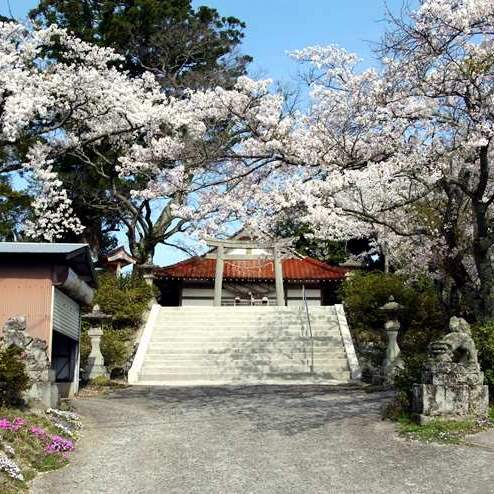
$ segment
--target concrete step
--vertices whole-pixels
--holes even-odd
[[[242,374],[228,376],[223,373],[209,374],[190,372],[181,374],[173,373],[167,373],[141,372],[140,377],[141,384],[145,384],[151,382],[156,384],[161,383],[165,384],[192,383],[208,382],[227,383],[244,383],[248,379],[250,384],[254,384],[257,379],[259,384],[270,382],[269,380],[284,382],[289,382],[299,379],[308,380],[312,379],[312,381],[319,379],[332,380],[342,382],[348,382],[350,379],[350,372],[325,372],[312,375],[308,371],[303,373],[255,372],[246,372]]]
[[[212,370],[220,371],[224,369],[230,370],[230,363],[233,368],[245,365],[249,367],[255,367],[259,369],[282,369],[292,372],[299,372],[305,369],[306,363],[311,360],[308,358],[299,359],[291,358],[265,359],[248,360],[242,359],[231,359],[227,359],[218,361],[212,360],[207,362],[201,361],[192,361],[188,362],[182,361],[173,361],[169,362],[157,361],[145,361],[143,365],[143,370],[150,369],[162,372],[173,371],[193,370],[197,372],[208,372]],[[324,362],[324,369],[331,369],[337,371],[344,371],[348,369],[346,363]]]
[[[165,328],[157,328],[153,331],[153,335],[163,336],[180,335],[189,335],[202,334],[206,335],[223,334],[229,335],[240,334],[271,334],[273,339],[280,334],[297,334],[301,332],[305,332],[314,334],[323,333],[340,334],[339,328],[332,325],[321,325],[311,326],[300,324],[297,325],[293,324],[281,326],[258,326],[252,324],[241,326],[188,326],[177,326]]]
[[[209,320],[199,319],[196,321],[192,321],[184,318],[183,322],[175,320],[158,321],[154,324],[156,329],[163,329],[185,327],[244,327],[263,327],[267,328],[276,327],[308,325],[307,319],[297,319],[283,320],[275,319],[271,320],[261,319],[253,319],[243,320],[239,319]],[[318,320],[311,320],[311,326],[316,327],[338,327],[337,321],[329,321],[326,319],[320,319]]]
[[[197,310],[191,311],[169,312],[163,312],[162,310],[156,315],[159,317],[165,317],[170,319],[177,318],[198,318],[205,317],[209,318],[220,317],[232,317],[271,318],[307,317],[307,313],[303,310],[279,311],[249,311],[233,310],[229,312],[225,311],[203,311]],[[337,316],[336,312],[326,311],[309,311],[309,318],[316,318],[325,317],[336,318]]]
[[[151,375],[158,376],[189,376],[193,375],[199,377],[221,376],[227,379],[239,376],[247,376],[251,375],[264,376],[276,374],[281,375],[309,374],[309,364],[296,366],[269,366],[265,365],[245,366],[237,367],[233,366],[225,367],[210,367],[206,368],[192,367],[188,368],[166,367],[159,368],[155,367],[144,367],[141,371],[141,376]],[[328,377],[330,375],[334,378],[339,378],[349,374],[348,369],[341,367],[325,367],[323,368],[316,368],[316,374],[323,374]]]
[[[190,353],[188,352],[183,354],[179,353],[153,352],[146,353],[145,362],[160,361],[209,361],[212,355],[216,354],[208,354],[203,352],[197,353]],[[314,352],[314,360],[320,362],[333,362],[346,363],[347,361],[346,355],[342,352],[322,352],[318,353]],[[256,358],[263,359],[257,355],[262,355],[261,351],[260,353],[240,354],[232,354],[231,359],[249,358],[252,360]],[[295,352],[290,354],[290,358],[309,358],[311,354],[309,350],[306,352]]]
[[[302,331],[307,332],[311,332],[314,334],[321,333],[341,334],[337,327],[326,325],[310,326],[301,324],[299,325],[273,326],[260,326],[256,327],[252,325],[238,326],[179,326],[164,328],[156,328],[152,335],[164,336],[175,335],[202,335],[223,334],[227,335],[234,334],[271,334],[274,339],[279,333],[296,334]]]
[[[179,317],[157,317],[155,323],[167,325],[186,322],[197,323],[202,323],[206,322],[213,323],[220,323],[224,321],[233,322],[259,322],[272,324],[275,323],[283,323],[307,321],[307,318],[304,314],[300,315],[280,316],[274,315],[268,315],[250,316],[239,314],[233,314],[226,316],[215,315],[205,316],[189,316],[185,314]],[[310,319],[311,323],[326,322],[337,324],[337,320],[336,317],[320,316],[312,316]]]
[[[196,342],[200,343],[209,342],[213,343],[217,342],[221,343],[230,342],[234,343],[239,341],[246,342],[254,340],[262,342],[272,342],[275,344],[278,342],[296,342],[300,340],[310,342],[310,337],[298,331],[298,332],[279,334],[274,339],[272,335],[250,333],[252,334],[246,334],[239,333],[219,335],[221,334],[201,335],[190,335],[184,334],[160,336],[152,336],[151,343],[180,342],[186,343],[191,342]],[[322,339],[336,342],[341,341],[340,334],[329,334],[313,336],[315,342]]]
[[[214,313],[237,313],[241,312],[254,313],[258,312],[259,313],[287,313],[305,311],[305,306],[272,306],[223,306],[219,307],[211,306],[187,306],[165,307],[159,307],[160,313]],[[335,313],[335,306],[309,306],[309,313],[316,313],[320,312],[329,313]]]
[[[273,319],[259,318],[240,319],[230,318],[222,320],[198,318],[197,320],[192,320],[188,318],[183,318],[183,320],[173,320],[169,319],[156,321],[155,328],[158,329],[162,328],[167,329],[173,327],[200,327],[204,326],[209,327],[242,327],[255,325],[256,326],[266,327],[294,325],[304,325],[308,324],[307,319],[291,319],[287,320],[274,318]],[[312,326],[325,326],[338,327],[337,321],[332,321],[324,318],[309,321]]]
[[[350,374],[335,307],[310,307],[310,327],[304,307],[270,307],[189,307],[161,308],[155,321],[145,355],[141,358],[142,366],[136,375],[139,384],[166,384],[170,385],[203,384],[252,384],[349,382]],[[310,374],[309,368],[312,362],[316,373]]]
[[[202,341],[196,340],[179,340],[155,341],[151,340],[148,350],[173,350],[174,352],[178,350],[186,350],[203,349],[209,351],[213,349],[224,349],[247,351],[264,347],[270,350],[275,349],[294,350],[298,348],[306,350],[325,348],[337,350],[341,344],[341,339],[328,337],[327,338],[315,339],[311,342],[308,338],[297,337],[289,338],[279,339],[275,341],[268,339],[255,338],[251,339],[248,338],[232,340],[233,339],[216,340],[206,339]]]
[[[268,351],[248,352],[239,353],[235,352],[209,352],[190,351],[180,352],[166,351],[160,352],[152,350],[146,354],[145,361],[182,361],[186,360],[193,361],[210,360],[222,355],[227,355],[232,359],[242,359],[247,358],[251,360],[259,359],[264,361],[267,353],[272,354]],[[344,352],[338,351],[326,352],[314,353],[314,361],[321,362],[346,362],[347,358]],[[293,358],[311,358],[311,352],[302,350],[300,351],[294,351],[287,353],[279,353],[282,355],[287,355]]]

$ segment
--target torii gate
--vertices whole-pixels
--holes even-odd
[[[273,251],[274,271],[275,278],[276,298],[278,306],[285,306],[285,301],[282,264],[281,259],[281,249],[291,244],[292,239],[286,239],[270,243],[265,243],[260,241],[240,240],[236,240],[232,239],[228,240],[206,239],[207,244],[216,248],[216,264],[214,294],[214,306],[221,306],[222,298],[223,278],[225,254],[225,248],[266,249]]]

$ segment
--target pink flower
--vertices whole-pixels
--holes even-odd
[[[46,437],[46,433],[44,429],[40,427],[34,427],[30,428],[30,433],[34,435],[40,439],[42,439]]]
[[[16,432],[21,428],[27,424],[27,421],[24,419],[20,417],[16,417],[13,422],[12,425],[12,430],[16,431]]]
[[[64,438],[60,436],[55,435],[51,437],[51,443],[45,448],[45,452],[49,454],[62,453],[66,458],[68,453],[74,450],[74,445],[72,441]]]
[[[6,418],[2,418],[4,419],[0,419],[0,429],[7,430],[11,430],[13,426],[11,422]]]

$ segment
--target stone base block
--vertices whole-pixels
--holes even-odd
[[[427,384],[415,384],[413,390],[413,411],[419,419],[420,423],[424,423],[433,418],[441,418],[455,420],[465,419],[471,417],[486,417],[488,413],[489,400],[488,387],[484,385],[474,385],[460,384],[447,386],[443,385]]]
[[[38,382],[33,384],[29,390],[25,394],[25,399],[29,405],[34,407],[39,406],[42,408],[57,408],[59,401],[59,395],[57,385],[51,382]]]
[[[107,369],[103,364],[96,362],[91,358],[88,360],[88,364],[86,368],[86,378],[89,380],[94,379],[98,377],[102,377],[109,378],[109,373]]]

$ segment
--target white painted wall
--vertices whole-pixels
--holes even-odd
[[[182,301],[182,306],[192,307],[191,306],[211,307],[214,305],[213,302],[213,298],[209,299],[189,299],[183,298]]]
[[[242,255],[240,256],[248,255],[252,255],[267,256],[271,259],[273,255],[272,251],[270,252],[269,250],[257,248],[250,249],[242,248],[226,248],[225,251],[225,255]],[[259,260],[263,260],[262,258]]]
[[[295,287],[289,286],[286,291],[288,298],[303,298],[303,291],[301,286],[297,286]],[[318,288],[306,288],[305,292],[307,298],[321,298],[321,290]]]
[[[295,300],[290,300],[290,298],[287,302],[287,306],[293,307],[294,306],[300,306],[304,305],[303,300],[302,298]],[[317,306],[321,306],[321,302],[320,299],[318,300],[307,300],[307,305],[313,307]]]
[[[207,287],[184,287],[182,293],[182,306],[213,306],[214,294],[214,289]],[[288,297],[287,306],[298,306],[303,305],[302,286],[288,286],[286,292]],[[321,306],[321,290],[318,288],[306,288],[307,303],[311,306]],[[235,297],[234,293],[223,287],[223,299],[231,299]],[[268,297],[272,305],[276,305],[276,293],[273,286],[273,290],[269,292]]]

